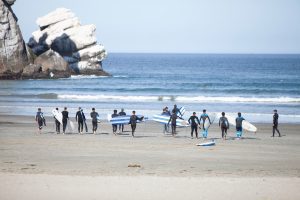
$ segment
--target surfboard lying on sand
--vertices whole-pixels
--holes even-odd
[[[211,146],[215,145],[215,141],[210,141],[208,142],[197,144],[197,146]]]
[[[163,115],[153,115],[153,121],[154,121],[164,124],[168,124],[170,117],[171,116]],[[188,126],[189,126],[189,123],[186,121],[181,119],[177,119],[176,121],[176,125],[181,127]]]
[[[131,115],[128,115],[120,116],[112,118],[110,113],[109,115],[108,113],[107,118],[108,122],[110,122],[112,124],[129,124],[130,119]],[[145,117],[144,117],[142,121],[138,120],[137,119],[137,123],[144,122],[149,118]],[[140,118],[144,116],[141,115],[138,115],[136,116]]]
[[[205,121],[204,127],[207,131],[208,129],[211,125],[212,123],[213,125],[213,123],[216,118],[216,114],[214,113],[208,115],[210,119],[210,123],[211,122],[210,124],[208,119],[205,120]]]
[[[57,111],[58,110],[54,109],[52,111],[53,116],[54,114],[55,119],[59,121],[61,125],[62,123],[62,113]]]
[[[242,128],[248,131],[253,132],[257,132],[257,128],[249,122],[245,120],[243,120],[242,123]],[[235,127],[236,126],[236,122],[234,117],[228,115],[224,116],[227,117],[229,123]]]

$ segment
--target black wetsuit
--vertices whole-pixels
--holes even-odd
[[[193,133],[195,130],[196,138],[198,138],[198,125],[200,125],[200,122],[198,117],[196,116],[191,116],[188,121],[191,125],[191,137],[193,137]]]
[[[171,122],[172,134],[173,135],[177,134],[176,133],[176,121],[178,117],[176,113],[173,113],[170,117],[168,124]]]
[[[78,123],[78,130],[79,134],[81,132],[83,132],[83,124],[86,118],[85,117],[84,113],[82,111],[78,111],[76,114],[76,120]]]
[[[227,133],[227,129],[229,129],[229,123],[227,118],[222,116],[223,117],[220,117],[219,121],[219,125],[221,128],[222,134],[222,138],[226,137]]]
[[[272,135],[274,138],[275,132],[276,130],[279,135],[280,138],[281,136],[281,135],[278,129],[278,120],[279,116],[276,112],[273,116],[273,135]]]
[[[42,129],[43,125],[47,126],[46,125],[45,119],[42,112],[37,112],[36,116],[36,120],[38,123],[39,129]]]
[[[114,133],[118,132],[117,131],[117,124],[112,124],[113,132]],[[112,114],[111,117],[114,118],[120,116],[117,114]]]
[[[98,120],[97,117],[99,116],[97,112],[94,111],[90,113],[90,115],[92,119],[92,125],[93,129],[92,127],[94,133],[97,129],[98,124]]]
[[[66,128],[67,124],[67,120],[69,119],[68,115],[68,111],[64,110],[63,112],[62,110],[62,117],[63,129],[63,133],[65,133]]]
[[[124,124],[120,124],[119,126],[119,130],[123,129],[122,130],[123,133],[124,129]],[[120,113],[119,111],[119,116],[124,116],[127,114],[123,111],[121,111]]]
[[[135,115],[131,115],[129,124],[131,124],[132,134],[133,137],[134,135],[134,133],[136,128],[137,120],[143,120],[143,117],[139,118],[139,117]]]

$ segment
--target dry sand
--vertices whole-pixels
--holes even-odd
[[[300,125],[285,124],[278,127],[284,136],[280,138],[271,138],[271,124],[258,124],[259,133],[245,133],[243,140],[234,140],[234,129],[229,130],[229,138],[224,142],[220,137],[221,133],[216,123],[209,130],[209,137],[215,139],[217,146],[209,147],[199,147],[195,145],[204,141],[190,138],[190,128],[178,129],[178,135],[174,137],[162,134],[162,125],[152,122],[138,124],[136,137],[132,138],[129,131],[117,136],[112,135],[111,125],[101,122],[97,135],[88,134],[82,135],[75,134],[58,135],[54,133],[55,127],[52,118],[47,118],[47,126],[43,130],[43,135],[36,134],[36,126],[33,117],[17,116],[0,116],[0,199],[125,199],[251,199],[300,199],[298,189],[300,185],[300,136],[299,131]],[[90,129],[92,123],[88,122]],[[129,130],[129,125],[124,128]]]

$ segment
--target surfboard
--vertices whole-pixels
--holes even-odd
[[[74,123],[70,120],[68,120],[70,127],[71,131],[73,132],[75,128],[74,125]]]
[[[208,119],[205,120],[205,121],[204,127],[207,131],[208,129],[211,125],[212,123],[213,125],[213,123],[216,118],[216,114],[214,113],[208,115],[210,119],[210,123],[211,122],[210,124]]]
[[[184,106],[180,108],[179,110],[180,112],[175,113],[178,115],[176,116],[182,117],[183,117],[183,116],[185,112],[186,111]],[[180,113],[181,113],[181,114],[180,115]]]
[[[108,122],[112,124],[129,124],[131,115],[125,115],[112,118],[110,113],[109,115],[108,113],[107,118]],[[144,117],[142,121],[138,120],[137,119],[137,123],[144,122],[149,118],[145,117]],[[144,116],[142,115],[138,115],[136,116],[140,118]]]
[[[242,123],[242,127],[243,129],[248,131],[251,132],[255,132],[257,131],[257,127],[256,127],[252,124],[249,122],[245,120],[243,120]],[[228,115],[224,116],[227,117],[229,123],[235,127],[236,126],[236,122],[234,117]]]
[[[55,119],[59,121],[61,125],[62,123],[62,113],[57,111],[58,110],[54,109],[52,111],[53,116],[54,114]]]
[[[216,144],[215,141],[211,141],[207,142],[198,144],[195,145],[199,146],[212,146]]]
[[[153,115],[153,121],[154,121],[164,124],[168,124],[170,117],[171,116],[163,115]],[[177,119],[176,121],[176,125],[180,127],[190,126],[188,125],[190,124],[186,121],[181,119]]]

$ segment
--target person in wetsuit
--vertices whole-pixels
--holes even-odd
[[[56,133],[59,134],[60,134],[60,123],[54,116],[56,128]],[[56,107],[57,113],[59,111],[58,107],[57,109]]]
[[[131,124],[132,133],[132,137],[134,137],[134,133],[136,129],[137,120],[142,121],[144,117],[143,116],[141,117],[136,116],[135,111],[132,111],[132,114],[130,118],[129,124]]]
[[[171,115],[169,111],[168,112],[168,107],[166,107],[163,109],[163,113],[162,111],[161,115],[166,116],[170,117],[169,116]],[[164,125],[163,133],[166,134],[164,133],[169,132],[169,126],[166,124],[164,124]]]
[[[175,104],[173,109],[172,112],[173,113],[174,111],[176,115],[177,114],[180,118],[182,115],[182,113],[181,113],[179,108],[178,108],[176,104]]]
[[[113,135],[114,133],[116,136],[117,128],[117,124],[112,124],[113,131]],[[117,110],[114,110],[112,115],[110,116],[113,118],[120,116],[117,114]]]
[[[65,134],[66,129],[68,120],[69,120],[68,114],[69,114],[67,110],[67,107],[64,107],[64,111],[62,111],[62,116],[63,130],[63,134]]]
[[[124,107],[123,109],[122,107],[121,112],[119,112],[119,116],[126,116],[126,113],[124,111]],[[123,133],[124,129],[124,124],[120,124],[119,127],[119,132],[122,131]]]
[[[81,108],[80,106],[79,109],[76,114],[76,118],[75,116],[77,123],[78,121],[78,133],[81,134],[83,133],[83,123],[84,123],[86,119],[82,109]]]
[[[200,117],[200,123],[202,119],[203,123],[202,121],[203,125],[203,137],[206,138],[207,138],[207,134],[208,134],[207,130],[205,128],[205,122],[208,118],[210,125],[211,123],[211,121],[207,113],[206,114],[206,110],[204,108],[203,112]]]
[[[191,115],[188,121],[191,125],[191,137],[193,140],[193,133],[195,130],[196,137],[198,140],[198,124],[200,127],[200,121],[198,117],[196,116],[196,112],[193,112],[193,113],[192,117]]]
[[[238,138],[241,138],[242,136],[242,121],[245,120],[241,115],[240,111],[239,113],[238,111],[238,117],[236,119],[236,132],[237,130],[236,134]]]
[[[96,134],[96,132],[98,124],[98,119],[96,119],[100,116],[99,115],[95,110],[95,108],[92,108],[92,113],[91,111],[90,115],[92,119],[92,126],[93,134]]]
[[[279,135],[280,138],[281,136],[280,131],[278,129],[278,120],[279,116],[276,109],[274,110],[273,121],[273,133],[272,137],[274,137],[275,133],[276,130]]]
[[[222,117],[220,117],[219,122],[219,127],[221,127],[222,135],[222,137],[225,141],[226,139],[227,133],[227,129],[229,129],[229,124],[228,120],[225,116],[225,112],[222,112]]]
[[[41,131],[43,127],[43,125],[46,126],[46,122],[42,112],[41,109],[42,108],[38,108],[38,113],[37,111],[35,119],[38,124],[38,133],[41,134]]]
[[[170,123],[171,121],[172,136],[175,136],[176,132],[176,121],[178,117],[175,110],[173,110],[172,115],[171,114],[170,118],[168,122],[168,127]]]

